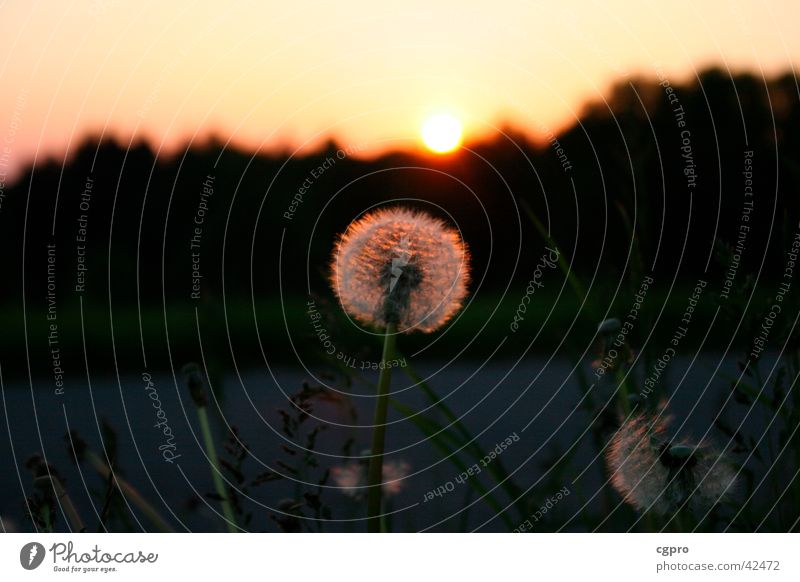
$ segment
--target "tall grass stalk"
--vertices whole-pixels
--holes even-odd
[[[58,478],[51,474],[36,478],[34,482],[50,482],[57,499],[71,525],[73,533],[85,531],[85,526],[71,499]]]
[[[104,461],[92,451],[87,451],[86,458],[90,465],[105,479],[113,479],[116,486],[128,500],[140,510],[153,524],[160,531],[166,533],[173,533],[174,529],[161,516],[144,498],[135,488],[122,478],[116,475]]]
[[[211,467],[211,472],[216,492],[220,499],[223,512],[229,532],[234,533],[238,531],[234,512],[224,483],[221,474],[220,465],[212,435],[206,406],[197,406],[197,413],[206,451]]]

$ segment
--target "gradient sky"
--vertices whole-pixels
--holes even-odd
[[[269,149],[311,148],[330,136],[367,153],[418,146],[418,129],[426,115],[443,110],[464,118],[467,137],[492,133],[496,125],[506,121],[534,134],[547,128],[556,131],[576,118],[586,100],[601,98],[613,82],[639,74],[651,75],[658,62],[675,83],[712,64],[769,76],[796,66],[800,53],[800,0],[703,0],[670,2],[643,0],[564,0],[471,2],[460,0],[345,1],[294,1],[170,2],[106,0],[15,0],[0,3],[0,132],[9,177],[32,159],[68,155],[88,133],[112,135],[122,140],[145,139],[168,153],[189,140],[205,140],[212,134],[241,146]]]

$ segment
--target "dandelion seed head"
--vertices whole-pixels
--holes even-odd
[[[653,442],[665,437],[668,422],[663,421],[651,424],[647,416],[639,415],[628,420],[613,437],[606,453],[607,464],[612,475],[612,485],[628,503],[641,510],[659,502],[669,473],[668,469],[659,462],[658,446]]]
[[[736,474],[723,455],[705,443],[693,444],[688,441],[674,441],[667,436],[671,417],[663,415],[659,417],[642,414],[627,420],[613,438],[606,452],[607,465],[612,475],[612,486],[623,496],[624,500],[641,511],[652,510],[661,514],[667,514],[685,506],[694,511],[704,511],[720,501],[726,494],[730,494],[735,484]]]
[[[704,444],[695,449],[694,457],[697,461],[693,471],[698,485],[691,497],[690,502],[695,510],[705,509],[712,506],[733,493],[736,487],[736,472],[727,460],[725,455]]]
[[[430,332],[440,328],[459,310],[467,293],[469,278],[469,253],[458,232],[439,220],[423,212],[400,207],[391,207],[370,212],[352,224],[337,242],[332,259],[331,283],[344,309],[361,323],[383,328],[390,323],[396,323],[399,333],[414,330]]]

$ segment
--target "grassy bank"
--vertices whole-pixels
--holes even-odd
[[[220,305],[181,303],[169,304],[166,310],[153,306],[142,307],[141,316],[135,306],[114,306],[112,318],[107,303],[85,300],[82,319],[79,304],[59,304],[56,319],[58,344],[49,345],[51,321],[44,310],[28,311],[26,327],[21,310],[7,306],[0,309],[5,331],[0,336],[4,376],[15,377],[26,373],[26,337],[35,376],[51,372],[42,364],[50,361],[50,347],[58,347],[63,365],[71,372],[84,371],[84,343],[92,371],[113,369],[115,360],[121,370],[141,370],[143,344],[149,370],[169,367],[170,354],[175,365],[200,358],[199,325],[205,357],[230,365],[232,350],[239,366],[260,365],[265,355],[270,363],[290,364],[296,361],[295,351],[305,358],[316,358],[323,349],[323,342],[315,335],[303,296],[292,295],[282,304],[279,298],[258,301],[254,308],[247,300],[230,300],[224,310]],[[519,308],[526,290],[518,288],[504,296],[480,293],[445,331],[449,340],[431,343],[431,336],[416,333],[403,340],[406,354],[425,348],[421,358],[453,357],[469,344],[462,357],[484,358],[493,352],[504,338],[508,338],[495,355],[502,357],[517,357],[529,347],[530,353],[550,354],[562,341],[565,349],[583,348],[593,337],[598,321],[606,316],[624,318],[633,303],[633,290],[622,291],[613,301],[614,287],[599,285],[592,289],[582,310],[575,294],[567,288],[559,297],[555,283],[536,290],[523,313]],[[651,286],[630,337],[634,347],[652,332],[651,342],[659,346],[667,343],[687,309],[693,286],[676,286],[668,298],[666,290]],[[687,336],[681,341],[681,351],[696,350],[708,331],[704,349],[723,349],[731,340],[731,327],[711,324],[718,305],[717,294],[710,283],[696,304]],[[377,359],[379,343],[345,319],[337,305],[318,301],[316,306],[323,315],[324,329],[337,349]],[[771,303],[770,285],[764,285],[754,298],[748,311],[759,311]],[[749,338],[743,333],[741,339],[734,339],[734,347],[744,349]],[[511,332],[510,325],[515,315],[522,316],[517,331]],[[738,309],[727,304],[724,309]]]

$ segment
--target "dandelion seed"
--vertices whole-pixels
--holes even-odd
[[[347,465],[333,467],[331,470],[331,475],[335,483],[340,489],[341,493],[351,497],[357,497],[362,493],[362,489],[366,481],[366,469],[362,464],[356,463],[352,463]]]
[[[344,309],[362,323],[384,328],[390,323],[396,323],[399,332],[417,330],[431,332],[441,327],[459,310],[466,295],[469,278],[469,253],[458,232],[425,213],[399,207],[394,207],[371,212],[350,225],[337,243],[333,254],[331,283]]]
[[[355,462],[331,468],[331,476],[342,493],[350,497],[359,498],[364,494],[367,483],[367,467],[362,463]],[[399,494],[405,486],[404,480],[410,472],[410,465],[404,461],[388,461],[383,464],[383,475],[384,481],[382,487],[384,497],[388,497]]]
[[[383,479],[384,477],[383,490],[384,494],[388,497],[400,493],[404,486],[403,481],[410,471],[410,465],[403,461],[390,461],[383,464]]]
[[[705,444],[692,444],[686,441],[673,441],[666,435],[672,418],[663,416],[659,419],[643,414],[631,419],[622,426],[613,438],[608,448],[606,459],[608,467],[612,475],[612,484],[626,501],[641,511],[652,510],[661,514],[673,512],[685,505],[692,511],[705,511],[731,492],[737,476],[722,454]]]

